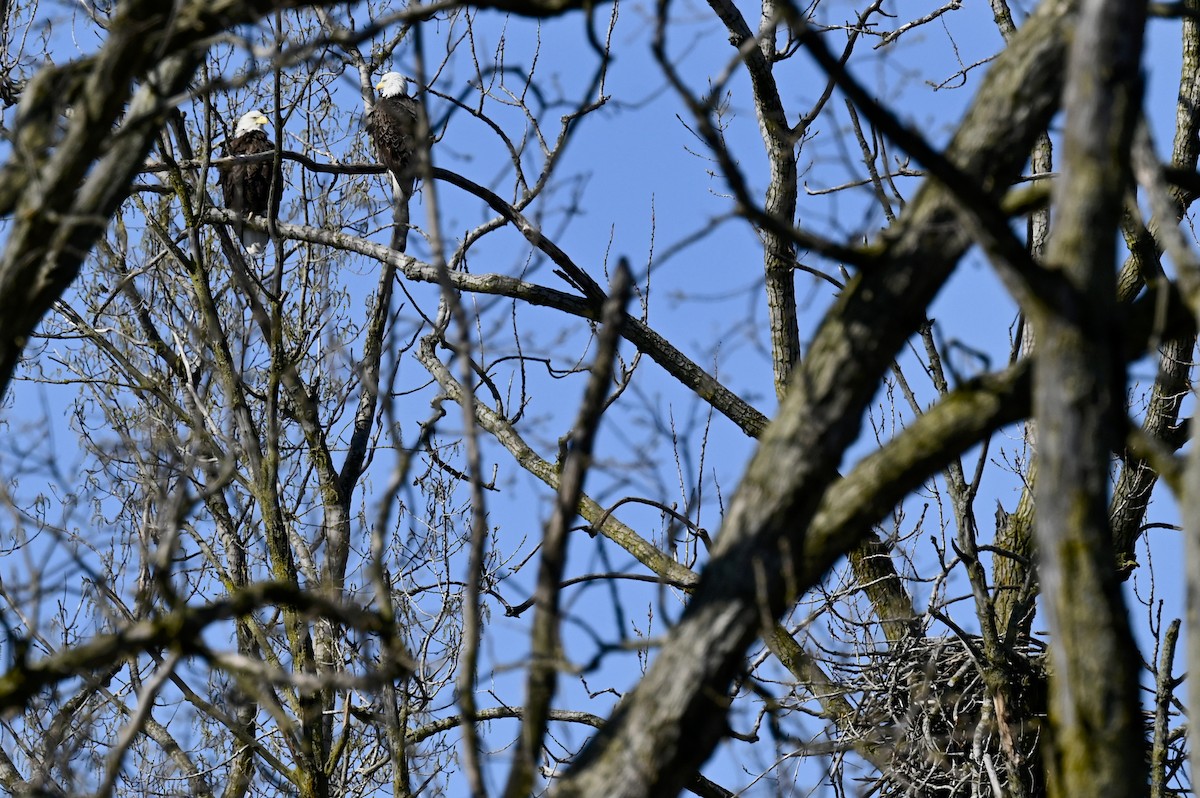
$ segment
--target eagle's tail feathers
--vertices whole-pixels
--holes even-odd
[[[270,238],[268,233],[245,227],[240,234],[241,241],[248,254],[255,258],[261,257],[265,251]]]
[[[409,205],[413,190],[411,182],[407,187],[402,185],[394,174],[389,173],[393,191],[393,230],[391,248],[400,252],[405,252],[410,224]]]

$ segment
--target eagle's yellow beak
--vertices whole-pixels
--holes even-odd
[[[270,123],[270,121],[265,115],[261,115],[255,119],[256,123],[265,125]]]

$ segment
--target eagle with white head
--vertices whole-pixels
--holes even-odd
[[[366,129],[377,157],[387,169],[393,189],[393,225],[392,248],[401,252],[405,250],[409,226],[409,202],[413,194],[418,170],[418,144],[420,137],[420,108],[416,100],[407,94],[408,80],[400,73],[393,71],[384,74],[375,87],[380,93],[380,98],[367,116]]]
[[[239,160],[219,167],[225,207],[237,214],[235,230],[247,252],[256,258],[264,254],[269,237],[268,233],[244,227],[245,220],[251,218],[266,218],[269,211],[273,164],[269,158],[250,161]],[[270,121],[261,111],[251,110],[240,117],[233,137],[226,141],[223,153],[227,156],[244,156],[274,151],[274,147],[263,129]]]

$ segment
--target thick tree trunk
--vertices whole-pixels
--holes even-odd
[[[1051,640],[1050,736],[1046,756],[1050,796],[1130,796],[1145,792],[1147,777],[1138,690],[1140,664],[1118,580],[1107,507],[1110,454],[1123,428],[1124,370],[1116,358],[1116,237],[1131,174],[1129,152],[1141,98],[1140,61],[1146,4],[1119,0],[1086,0],[1073,42],[1066,93],[1067,125],[1063,150],[1063,176],[1056,199],[1057,216],[1046,263],[1059,280],[1056,294],[1031,311],[1037,343],[1034,401],[1039,440],[1036,531],[1040,579]],[[1094,56],[1102,51],[1110,59],[1101,70]]]

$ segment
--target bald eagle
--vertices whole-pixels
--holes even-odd
[[[380,98],[367,118],[366,129],[378,158],[388,170],[393,190],[393,226],[392,248],[401,252],[405,250],[409,225],[409,201],[412,196],[418,168],[418,146],[420,119],[420,109],[416,99],[407,95],[408,80],[400,73],[392,71],[384,75],[375,87],[380,93]]]
[[[244,227],[244,219],[254,217],[265,218],[268,214],[273,163],[268,159],[225,164],[220,167],[220,179],[226,208],[238,215],[235,228],[244,247],[251,256],[258,257],[264,253],[270,236],[266,233]],[[268,152],[275,149],[262,128],[270,122],[259,110],[250,110],[239,119],[234,136],[227,141],[224,148],[226,156],[240,156]]]

